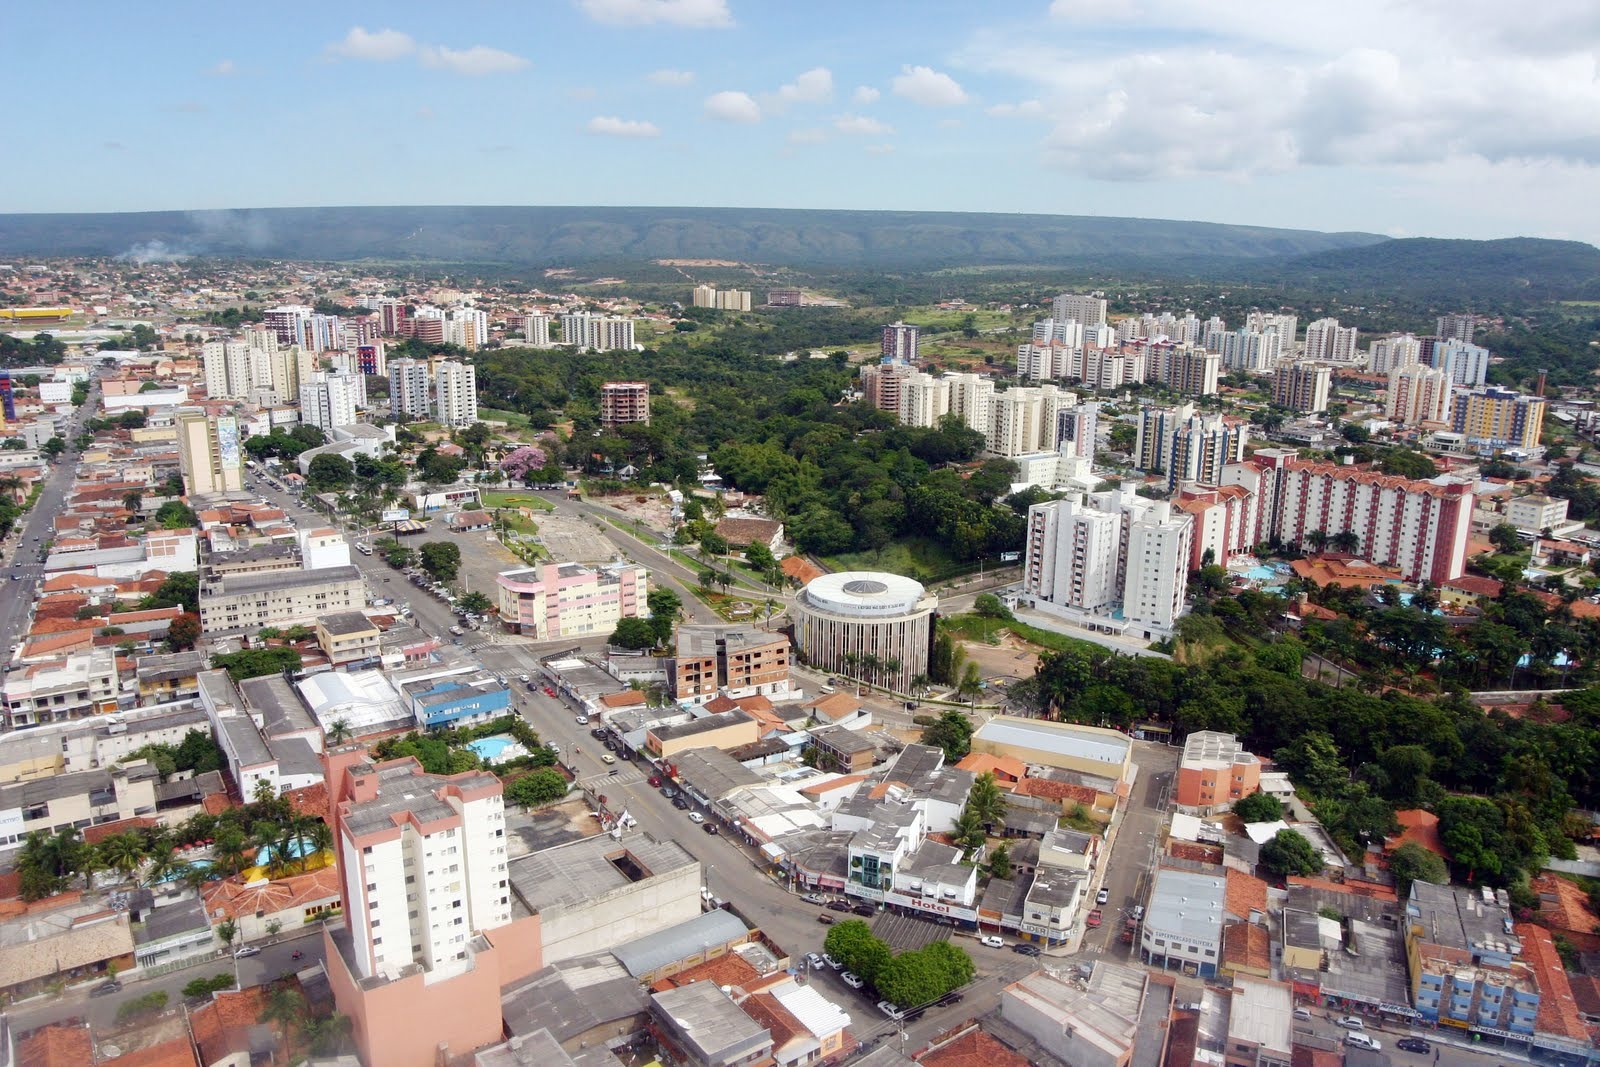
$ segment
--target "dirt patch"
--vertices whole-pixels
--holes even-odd
[[[1039,662],[1039,655],[1030,645],[1006,631],[1001,637],[998,645],[991,645],[983,642],[963,641],[962,645],[969,660],[978,664],[984,678],[1010,678],[1015,679],[1031,677],[1036,672]]]
[[[621,517],[631,525],[636,520],[645,528],[659,536],[669,536],[673,529],[670,500],[662,494],[652,494],[616,495],[590,498],[619,512]]]
[[[530,813],[508,814],[507,820],[508,838],[508,857],[514,858],[592,836],[600,832],[599,820],[594,818],[588,804],[581,799],[571,799],[550,807],[539,809]]]

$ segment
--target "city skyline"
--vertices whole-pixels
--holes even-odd
[[[998,13],[948,2],[847,8],[833,3],[789,9],[737,0],[564,0],[526,9],[468,9],[445,25],[419,4],[273,7],[215,17],[196,6],[95,11],[64,53],[49,47],[19,50],[5,77],[15,94],[50,101],[14,117],[17,143],[55,147],[70,163],[14,171],[1,211],[124,211],[291,206],[435,204],[669,205],[976,211],[1151,217],[1412,236],[1600,238],[1586,203],[1600,141],[1600,84],[1594,77],[1600,18],[1575,0],[1515,12],[1483,2],[1397,8],[1377,0],[1290,10],[1255,1],[1039,0]],[[45,43],[60,33],[61,10],[14,12],[15,38]]]

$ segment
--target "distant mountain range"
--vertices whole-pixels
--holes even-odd
[[[707,259],[790,267],[914,271],[981,266],[1039,266],[1226,278],[1351,291],[1406,291],[1445,300],[1487,295],[1548,299],[1600,292],[1600,251],[1586,244],[1523,238],[1499,241],[1395,240],[1368,233],[1337,233],[1151,219],[972,213],[686,208],[517,207],[336,207],[101,214],[0,214],[0,258],[99,255],[158,261],[193,256],[350,261],[480,264],[530,268],[658,259]]]

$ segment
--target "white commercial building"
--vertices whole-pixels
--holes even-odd
[[[436,408],[439,422],[447,427],[460,428],[471,426],[478,421],[478,404],[475,366],[445,360],[438,365],[436,377]]]
[[[874,572],[840,572],[814,578],[792,602],[796,646],[807,662],[818,670],[859,672],[864,657],[872,657],[877,666],[873,679],[899,692],[909,689],[911,679],[927,672],[933,632],[933,614],[939,601],[918,582],[898,575]]]

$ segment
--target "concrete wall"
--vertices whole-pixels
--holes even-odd
[[[542,915],[541,935],[544,965],[607,949],[698,917],[701,912],[699,864],[692,864],[645,881],[624,886],[579,906],[553,910]]]

